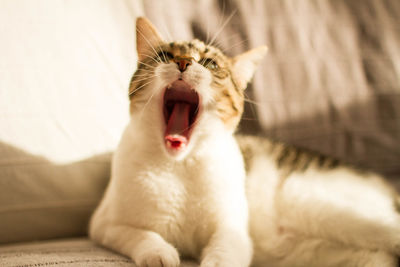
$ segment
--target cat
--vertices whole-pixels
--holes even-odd
[[[139,17],[136,23],[138,67],[132,78],[129,90],[131,119],[123,134],[119,145],[113,157],[111,179],[102,200],[92,216],[89,227],[89,235],[94,241],[129,257],[140,267],[179,267],[181,257],[192,258],[199,261],[201,267],[235,267],[258,266],[286,267],[307,266],[325,267],[334,266],[395,266],[400,252],[400,217],[398,211],[398,194],[378,175],[353,169],[333,159],[264,138],[234,135],[244,108],[244,90],[267,51],[266,46],[256,48],[232,58],[227,57],[219,49],[195,39],[189,42],[165,42],[152,24],[145,18]]]

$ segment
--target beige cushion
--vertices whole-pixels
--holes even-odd
[[[136,266],[130,259],[100,247],[96,245],[87,239],[71,239],[33,243],[27,243],[15,245],[0,246],[0,266],[72,266],[81,267],[114,266]],[[199,266],[195,262],[183,261],[180,267],[194,267]]]
[[[128,118],[128,87],[130,78],[136,66],[134,31],[135,19],[142,11],[141,1],[75,1],[43,0],[37,1],[23,0],[19,1],[5,0],[0,2],[0,208],[0,243],[84,234],[89,214],[100,197],[108,178],[110,157],[107,153],[115,148]]]

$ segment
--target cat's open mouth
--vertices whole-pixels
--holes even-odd
[[[189,84],[182,80],[178,80],[167,86],[165,90],[163,100],[163,110],[166,129],[164,135],[165,144],[168,150],[175,152],[181,151],[187,146],[195,123],[199,112],[200,98],[198,94]]]

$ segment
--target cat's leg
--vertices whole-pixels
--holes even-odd
[[[106,224],[100,225],[99,223],[98,227],[91,227],[90,232],[90,236],[99,243],[116,251],[132,258],[139,267],[178,267],[180,264],[179,254],[175,248],[164,240],[160,235],[154,232],[123,225]]]
[[[352,246],[374,250],[384,250],[400,254],[400,218],[395,206],[395,193],[376,176],[372,175],[362,177],[356,173],[343,168],[334,171],[320,172],[311,172],[290,175],[280,187],[275,198],[276,216],[279,227],[290,229],[311,237],[318,237],[343,243]]]
[[[252,254],[252,246],[250,238],[246,231],[242,229],[230,229],[225,226],[220,226],[212,236],[208,244],[204,249],[202,253],[201,267],[245,267],[250,265]]]

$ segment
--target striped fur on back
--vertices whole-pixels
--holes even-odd
[[[255,158],[260,155],[267,155],[272,158],[275,163],[276,168],[287,175],[294,172],[302,173],[306,171],[310,168],[322,171],[324,170],[328,171],[340,167],[347,167],[345,164],[334,158],[310,150],[297,147],[277,141],[262,137],[252,136],[247,136],[239,135],[236,139],[240,146],[245,162],[246,169],[248,170],[252,167],[252,163]]]

